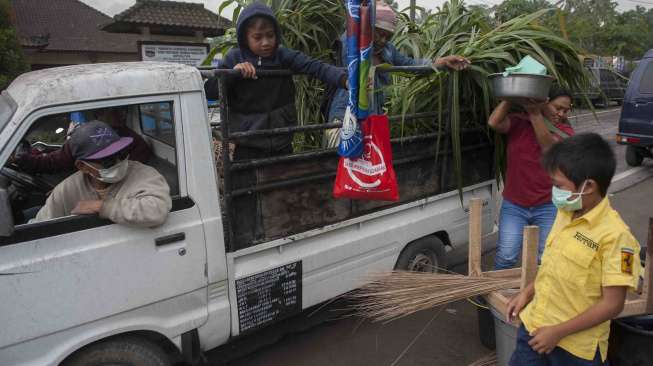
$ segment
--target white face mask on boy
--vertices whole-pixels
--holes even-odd
[[[555,186],[552,187],[552,201],[555,206],[559,209],[572,212],[582,209],[582,195],[585,195],[584,191],[587,181],[584,181],[580,192],[576,193],[568,190],[564,190],[559,188]],[[578,196],[572,200],[568,199],[575,195]]]

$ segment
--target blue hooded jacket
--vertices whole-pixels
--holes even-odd
[[[347,77],[344,70],[311,58],[301,52],[279,46],[282,37],[280,28],[271,8],[261,3],[254,3],[243,10],[237,21],[237,29],[238,48],[231,49],[226,55],[219,68],[230,69],[240,63],[249,62],[258,69],[286,69],[311,75],[330,85],[342,88]],[[295,86],[291,76],[285,77],[262,77],[254,79],[231,78],[227,80],[226,89],[228,94],[229,114],[229,127],[231,132],[260,130],[293,126],[297,125],[295,102]],[[273,23],[277,37],[277,48],[272,56],[266,58],[255,55],[248,47],[246,34],[248,21],[255,17],[266,17]],[[239,140],[238,144],[273,152],[288,148],[292,142],[293,134],[266,136]],[[207,90],[207,95],[212,94]]]

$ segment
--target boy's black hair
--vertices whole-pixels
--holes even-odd
[[[585,180],[591,179],[597,182],[601,196],[605,196],[615,173],[616,165],[616,160],[615,155],[609,144],[599,135],[595,133],[585,133],[575,135],[553,145],[544,156],[542,160],[543,167],[549,172],[553,172],[559,170],[571,181],[579,188]]]
[[[244,26],[245,31],[248,31],[250,27],[254,25],[259,23],[259,22],[272,27],[275,31],[276,32],[275,24],[274,20],[270,19],[270,17],[261,15],[257,16],[254,16],[247,20]]]
[[[566,89],[561,86],[556,84],[552,86],[549,92],[549,100],[552,101],[557,98],[559,97],[566,96],[570,98],[571,99],[573,99],[572,93],[567,89]]]

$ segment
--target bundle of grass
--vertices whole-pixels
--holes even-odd
[[[455,274],[447,274],[400,271],[395,271],[389,273],[372,276],[371,281],[357,291],[350,295],[357,315],[377,321],[391,321],[424,310],[476,296],[500,290],[519,287],[519,278],[472,277]]]
[[[506,67],[516,65],[524,57],[529,55],[547,67],[549,73],[563,86],[574,91],[585,90],[589,84],[590,76],[579,55],[581,51],[571,42],[557,35],[554,31],[539,24],[538,20],[556,10],[552,8],[520,16],[495,26],[488,24],[486,14],[467,7],[462,0],[448,0],[437,11],[414,23],[404,13],[393,41],[401,50],[417,58],[431,59],[447,55],[462,55],[471,61],[470,67],[465,71],[414,75],[395,74],[393,86],[389,87],[387,94],[391,97],[388,106],[390,115],[429,111],[438,111],[440,116],[429,123],[411,124],[403,123],[399,126],[395,126],[393,132],[410,135],[438,131],[437,144],[439,144],[443,132],[449,128],[455,178],[459,189],[463,186],[462,169],[462,129],[476,127],[485,128],[495,100],[488,75],[503,71]],[[501,139],[497,136],[495,142],[499,145],[495,152],[495,167],[503,169],[505,161]]]
[[[496,353],[492,353],[492,354],[487,355],[467,366],[496,366],[498,361],[497,359],[497,355]]]

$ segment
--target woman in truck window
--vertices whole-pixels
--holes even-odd
[[[488,125],[497,132],[506,135],[507,147],[507,170],[504,183],[503,198],[499,222],[499,234],[495,262],[495,269],[505,269],[514,267],[521,250],[524,226],[531,225],[539,226],[538,262],[541,257],[546,239],[555,219],[557,210],[551,201],[552,182],[540,162],[542,156],[553,144],[575,133],[568,122],[567,116],[571,108],[571,95],[568,91],[555,87],[550,91],[549,100],[543,103],[531,100],[518,102],[524,107],[525,112],[510,113],[513,103],[504,99],[494,110],[488,121]]]
[[[14,156],[10,161],[16,164],[20,169],[29,173],[37,173],[48,174],[64,172],[73,172],[75,169],[75,161],[73,157],[69,143],[66,141],[60,149],[44,154],[36,154],[28,152]],[[136,133],[126,126],[127,114],[127,107],[112,107],[99,109],[94,112],[95,118],[108,124],[114,129],[119,136],[132,138],[133,142],[129,148],[130,158],[143,163],[147,163],[152,154],[151,148],[147,144],[140,135]],[[78,126],[85,122],[85,118],[81,117],[80,112],[75,112],[71,114],[71,119]]]
[[[54,189],[32,222],[40,222],[70,215],[97,215],[102,218],[108,219],[115,223],[137,227],[152,227],[163,225],[172,206],[169,187],[165,179],[154,168],[129,159],[130,147],[134,140],[130,137],[120,137],[108,124],[98,121],[91,121],[74,130],[68,142],[77,172],[58,184]]]

